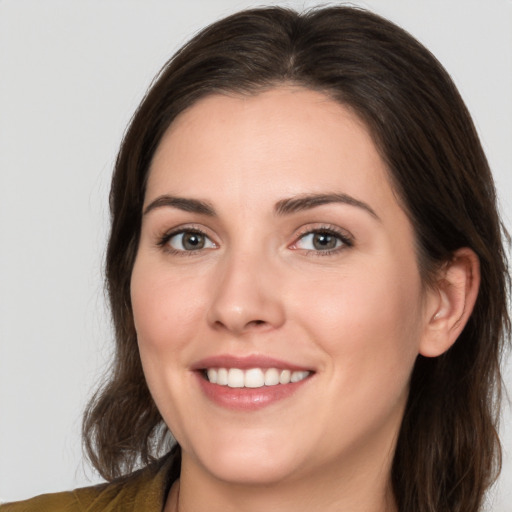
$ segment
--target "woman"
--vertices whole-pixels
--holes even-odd
[[[477,511],[498,470],[500,450],[496,432],[500,385],[499,362],[509,322],[506,307],[508,277],[492,178],[471,119],[450,78],[428,51],[402,30],[367,11],[334,6],[302,14],[279,8],[246,11],[217,22],[194,38],[164,68],[134,116],[119,153],[111,189],[112,227],[107,256],[107,280],[117,338],[115,365],[109,381],[92,399],[84,420],[84,439],[90,459],[109,484],[2,507],[6,510],[252,510]]]

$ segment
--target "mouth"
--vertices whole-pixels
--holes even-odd
[[[265,356],[256,355],[239,357],[230,355],[220,355],[198,361],[191,369],[198,378],[198,382],[205,396],[216,404],[228,409],[248,411],[262,408],[292,396],[308,382],[316,373],[313,369]]]
[[[296,370],[273,368],[252,368],[248,369],[219,367],[221,368],[209,368],[202,370],[203,377],[211,383],[232,388],[249,388],[254,389],[272,386],[285,385],[302,381],[310,376],[313,372],[306,370]]]

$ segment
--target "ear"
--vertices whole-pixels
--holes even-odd
[[[439,272],[438,278],[435,284],[427,293],[427,301],[425,311],[425,328],[418,352],[425,357],[437,357],[446,351],[454,344],[467,322],[473,310],[477,298],[480,281],[480,268],[478,256],[470,248],[461,248],[454,253],[452,259],[445,264]]]

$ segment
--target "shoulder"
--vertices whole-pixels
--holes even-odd
[[[0,506],[0,512],[77,512],[82,512],[84,509],[81,504],[81,494],[88,494],[95,488],[87,488],[83,489],[78,489],[74,491],[40,495],[27,500],[11,503],[4,504]]]
[[[168,492],[172,483],[177,477],[175,458],[171,456],[163,459],[141,470],[113,482],[77,489],[73,491],[41,495],[28,500],[0,505],[0,512],[124,512],[133,511],[158,512],[162,510]]]
[[[111,510],[108,506],[112,499],[119,495],[122,488],[119,484],[102,484],[100,485],[77,489],[73,491],[45,494],[26,500],[12,503],[8,503],[0,506],[0,512],[89,512],[93,503],[105,510]],[[133,484],[130,489],[133,491]]]

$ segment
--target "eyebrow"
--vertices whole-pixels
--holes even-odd
[[[153,201],[144,209],[143,214],[146,215],[151,211],[163,207],[172,207],[180,210],[204,215],[212,217],[216,215],[215,210],[211,204],[205,201],[194,199],[184,198],[167,195],[161,195]]]
[[[280,200],[276,204],[274,209],[276,214],[281,216],[291,214],[310,209],[326,204],[337,203],[345,204],[363,209],[376,219],[381,220],[376,213],[369,205],[344,193],[330,193],[328,194],[306,194]],[[213,206],[208,202],[196,199],[178,197],[169,195],[161,195],[153,201],[144,209],[143,214],[145,215],[158,208],[165,207],[172,207],[183,211],[201,214],[206,216],[213,217],[217,215]]]
[[[373,209],[366,203],[344,193],[329,193],[327,194],[307,194],[281,200],[276,203],[275,212],[279,215],[286,215],[314,208],[322,205],[334,203],[340,203],[345,204],[363,209],[376,219],[380,221],[379,217]]]

